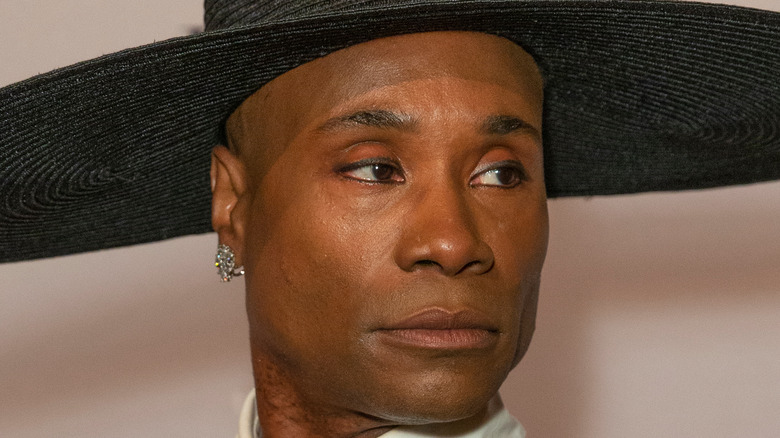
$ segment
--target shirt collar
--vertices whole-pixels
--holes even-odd
[[[525,431],[522,426],[504,407],[500,398],[497,394],[489,405],[487,419],[479,425],[466,427],[457,427],[450,424],[434,424],[418,426],[406,426],[398,427],[382,435],[382,438],[428,438],[445,436],[449,438],[490,438],[494,437],[519,438],[525,438]],[[239,421],[239,432],[237,438],[261,438],[262,436],[257,415],[255,393],[254,388],[247,397],[242,409]]]

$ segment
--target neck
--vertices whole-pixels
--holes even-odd
[[[384,434],[395,426],[386,421],[356,412],[313,402],[303,395],[291,381],[288,375],[268,360],[254,359],[254,370],[258,416],[263,433],[263,438],[285,438],[289,437],[312,438],[339,437],[362,438],[373,438]]]
[[[402,421],[382,419],[347,407],[325,402],[326,396],[313,395],[313,388],[318,385],[308,385],[296,378],[287,371],[289,367],[278,366],[274,361],[253,352],[253,367],[256,391],[257,412],[263,438],[286,438],[290,437],[303,438],[376,438],[398,426],[408,425]],[[420,422],[419,418],[407,423],[417,430],[428,434],[445,429],[451,436],[478,429],[493,414],[503,407],[497,394],[473,415],[454,421],[443,423]]]

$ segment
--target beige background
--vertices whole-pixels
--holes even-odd
[[[501,389],[508,407],[528,427],[531,437],[780,437],[780,182],[691,193],[555,200],[550,203],[552,230],[550,252],[544,275],[537,335],[528,355]],[[241,282],[219,285],[212,264],[216,236],[205,235],[116,250],[0,266],[0,437],[66,437],[217,437],[235,434],[238,409],[251,383]],[[1,0],[0,5],[0,85],[101,54],[186,33],[200,25],[202,3],[197,0]],[[743,5],[780,9],[780,0],[732,0]]]

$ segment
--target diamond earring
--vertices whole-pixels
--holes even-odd
[[[236,269],[235,266],[235,256],[233,250],[227,245],[223,244],[219,244],[217,250],[215,260],[215,265],[217,269],[217,272],[222,282],[228,282],[235,276],[240,276],[245,274],[243,267]]]

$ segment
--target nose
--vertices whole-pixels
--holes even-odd
[[[403,270],[409,272],[424,270],[438,271],[447,276],[479,275],[488,272],[494,265],[494,255],[490,246],[482,239],[477,226],[473,209],[469,206],[464,193],[454,186],[421,194],[401,224],[402,228],[394,253],[395,262]]]

